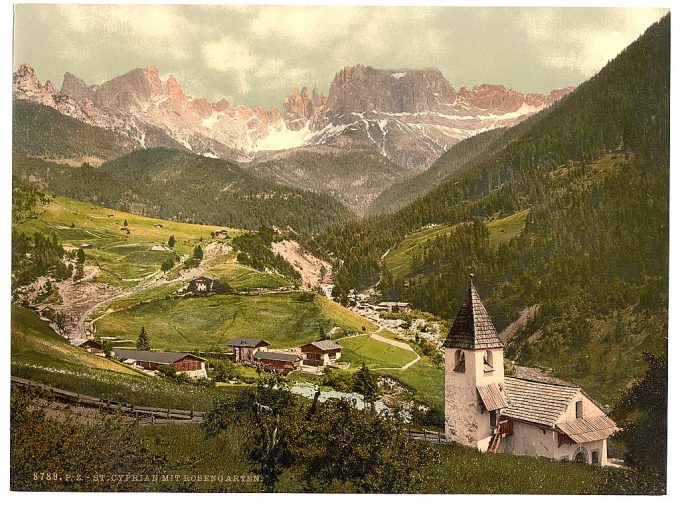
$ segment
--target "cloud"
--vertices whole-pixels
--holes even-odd
[[[229,35],[225,35],[218,40],[204,42],[201,48],[202,54],[208,67],[219,72],[235,75],[241,93],[248,93],[256,84],[259,88],[274,89],[284,84],[288,85],[303,78],[308,74],[308,70],[287,64],[283,59],[274,57],[264,56],[254,50],[244,40],[237,40]]]
[[[638,8],[632,9],[610,10],[604,18],[604,23],[588,22],[586,17],[573,17],[569,9],[533,9],[524,11],[520,17],[520,25],[528,36],[542,47],[542,62],[549,67],[575,71],[586,77],[592,76],[644,32],[645,29],[664,15],[666,9]],[[588,16],[589,12],[582,9],[580,13]],[[559,37],[554,36],[559,32]]]

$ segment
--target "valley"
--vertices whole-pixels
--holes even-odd
[[[637,454],[665,437],[665,430],[645,445],[630,437],[654,431],[641,422],[664,425],[668,342],[670,190],[670,19],[667,15],[580,86],[526,94],[502,85],[453,86],[438,69],[381,69],[361,64],[343,67],[334,75],[327,93],[301,86],[284,99],[281,110],[188,96],[176,78],[151,65],[92,85],[67,71],[60,89],[40,81],[30,64],[16,66],[13,83],[11,375],[107,402],[203,412],[201,425],[138,426],[130,414],[112,429],[126,448],[145,441],[138,473],[169,464],[168,472],[221,470],[265,477],[238,490],[345,492],[436,492],[628,493],[666,490],[655,461],[635,459]],[[37,389],[37,396],[13,393],[14,423],[47,438],[50,415],[59,419],[53,430],[68,430],[69,418]],[[651,415],[635,401],[647,393],[655,400]],[[382,464],[380,478],[351,472]],[[202,486],[168,484],[162,490],[205,490]],[[540,444],[523,440],[522,430],[532,428]],[[599,422],[580,431],[566,422]],[[114,423],[112,412],[103,412],[97,423]],[[96,432],[82,432],[105,448]],[[626,473],[599,465],[627,465]],[[427,444],[427,431],[436,434],[437,443]]]

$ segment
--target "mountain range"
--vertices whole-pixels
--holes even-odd
[[[457,90],[436,69],[393,71],[358,65],[345,67],[334,76],[327,97],[315,89],[295,89],[284,101],[281,111],[274,107],[267,109],[234,104],[223,98],[215,102],[188,96],[172,74],[164,81],[156,67],[139,68],[100,84],[88,84],[67,71],[60,89],[50,82],[41,83],[32,67],[22,63],[14,72],[13,98],[39,103],[85,123],[123,135],[140,148],[156,147],[159,132],[179,145],[197,154],[243,162],[257,160],[262,153],[301,147],[322,146],[344,149],[361,149],[375,152],[404,169],[405,176],[422,171],[454,144],[486,130],[514,125],[550,105],[573,90],[569,87],[555,90],[546,95],[520,93],[500,85],[485,84],[469,89],[464,87]]]

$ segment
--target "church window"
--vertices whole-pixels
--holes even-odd
[[[465,372],[465,355],[463,351],[461,350],[457,350],[455,354],[454,361],[455,365],[454,367],[454,371],[459,372]]]
[[[577,401],[575,406],[576,416],[577,419],[583,417],[583,402],[579,400],[580,401]]]

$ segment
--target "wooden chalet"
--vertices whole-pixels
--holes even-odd
[[[313,366],[325,366],[336,362],[341,355],[341,351],[342,347],[338,344],[330,340],[323,340],[303,345],[300,349],[303,354],[303,364]]]
[[[233,361],[237,363],[242,362],[252,362],[254,359],[254,354],[259,351],[266,351],[270,345],[268,342],[261,339],[253,338],[236,338],[230,340],[227,344],[233,357]]]
[[[179,373],[183,373],[193,378],[207,378],[207,373],[205,364],[207,360],[189,353],[177,352],[142,351],[134,349],[114,348],[113,353],[123,362],[148,370],[155,371],[161,366],[166,365],[171,365]]]
[[[266,371],[283,375],[287,375],[299,367],[301,360],[300,356],[296,355],[277,352],[258,351],[253,354],[254,361]]]

